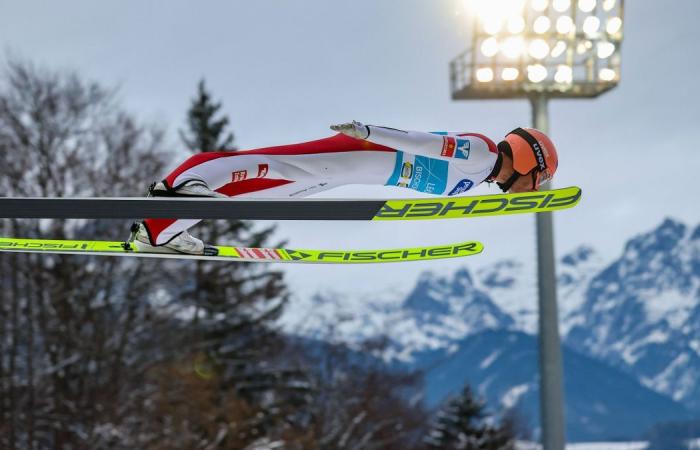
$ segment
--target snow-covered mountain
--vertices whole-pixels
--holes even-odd
[[[439,277],[429,272],[422,275],[413,289],[401,305],[403,320],[396,323],[389,335],[400,348],[410,350],[409,354],[404,354],[404,360],[411,354],[430,349],[446,348],[450,349],[453,343],[468,335],[488,329],[508,329],[513,327],[514,321],[511,316],[500,309],[487,294],[476,287],[468,270],[464,268],[457,271],[452,278]]]
[[[634,237],[628,242],[619,258],[606,264],[591,247],[582,246],[564,256],[558,264],[558,291],[562,336],[567,346],[584,356],[597,360],[614,370],[625,372],[637,382],[696,411],[700,411],[700,226],[692,230],[683,224],[669,219],[650,232]],[[533,265],[515,260],[504,260],[491,265],[475,268],[463,267],[451,275],[424,272],[408,290],[395,289],[383,294],[343,294],[324,292],[305,302],[298,302],[293,309],[300,319],[295,328],[293,320],[286,320],[287,329],[306,335],[353,343],[380,336],[388,338],[389,345],[382,357],[388,360],[428,367],[449,355],[462,355],[464,342],[471,337],[490,330],[535,334],[537,326],[536,273]],[[501,393],[500,404],[516,404],[526,394],[524,383],[512,377],[512,385]],[[499,348],[486,349],[496,356]]]
[[[537,332],[537,284],[535,266],[514,260],[502,260],[494,264],[476,269],[477,286],[488,294],[498,306],[512,317],[518,330],[533,334]],[[604,260],[589,246],[581,246],[562,257],[557,267],[558,273],[558,301],[562,333],[565,334],[574,325],[580,321],[580,308],[584,301],[584,294],[589,282],[604,266]]]
[[[537,329],[537,291],[536,276],[533,266],[527,266],[521,262],[513,260],[503,260],[476,270],[477,285],[484,291],[488,293],[495,303],[505,312],[512,317],[515,324],[515,328],[530,333],[535,333]]]
[[[700,409],[700,226],[691,231],[684,224],[666,219],[660,226],[650,232],[639,235],[628,242],[621,256],[592,279],[585,292],[584,302],[578,310],[578,323],[571,328],[566,338],[567,343],[580,351],[599,358],[625,370],[656,391],[667,394],[695,409]]]
[[[700,225],[693,229],[668,218],[655,229],[635,237],[628,241],[621,256],[606,265],[591,247],[583,246],[564,256],[558,263],[558,291],[561,332],[565,342],[576,350],[621,368],[655,391],[666,394],[696,410],[700,410]],[[478,286],[492,297],[494,302],[514,319],[517,329],[534,334],[537,326],[536,285],[534,268],[510,260],[477,270]]]
[[[451,277],[439,276],[429,271],[423,273],[409,292],[393,290],[381,297],[375,294],[357,294],[328,291],[314,295],[310,300],[298,299],[291,314],[284,318],[283,323],[287,331],[311,338],[354,343],[381,336],[389,338],[389,346],[382,357],[390,361],[411,362],[415,354],[425,351],[451,348],[452,344],[468,335],[488,329],[509,329],[515,326],[514,319],[493,302],[490,296],[476,287],[468,269],[462,268]]]
[[[503,260],[494,264],[477,269],[474,274],[465,266],[450,276],[438,275],[430,271],[423,272],[410,290],[393,289],[381,293],[341,292],[326,290],[307,298],[297,300],[283,321],[286,331],[312,338],[353,343],[381,336],[388,337],[392,344],[385,354],[385,358],[410,362],[415,354],[428,350],[451,348],[455,342],[469,335],[489,329],[509,329],[534,334],[537,328],[537,298],[536,275],[533,267],[514,260]],[[560,263],[560,314],[564,324],[575,323],[587,284],[602,266],[600,258],[589,247],[582,247],[565,256]]]

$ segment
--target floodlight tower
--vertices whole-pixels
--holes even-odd
[[[623,26],[623,0],[464,0],[468,11],[474,15],[471,47],[451,62],[450,70],[452,99],[456,100],[525,98],[531,101],[533,127],[548,133],[548,99],[553,98],[595,98],[617,86],[620,78],[621,49]],[[557,306],[552,213],[541,213],[536,215],[538,264],[539,312],[540,389],[542,440],[544,450],[563,450],[565,446],[562,368]],[[566,149],[559,149],[565,160]]]

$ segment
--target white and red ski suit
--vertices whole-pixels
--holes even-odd
[[[351,184],[371,184],[398,186],[436,195],[459,195],[489,178],[497,160],[497,148],[495,143],[484,135],[476,133],[416,132],[368,125],[369,135],[366,139],[356,139],[340,134],[327,138],[304,143],[233,152],[209,152],[196,154],[185,161],[164,179],[165,186],[175,189],[192,180],[203,181],[213,190],[231,197],[270,198],[303,197],[339,186]],[[164,244],[199,221],[187,219],[145,219],[144,224],[154,245]]]

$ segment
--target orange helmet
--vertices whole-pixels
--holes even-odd
[[[558,166],[558,157],[556,149],[551,140],[541,131],[531,128],[517,128],[506,135],[505,139],[499,145],[499,150],[509,155],[513,159],[514,174],[509,181],[500,187],[507,191],[517,178],[517,174],[522,175],[533,174],[533,189],[539,189],[541,184],[551,180]]]

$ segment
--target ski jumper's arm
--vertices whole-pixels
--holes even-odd
[[[360,137],[370,142],[413,154],[441,160],[456,162],[464,167],[465,162],[470,167],[466,170],[471,171],[475,169],[482,171],[485,164],[493,166],[497,152],[497,146],[492,140],[482,134],[461,132],[457,133],[408,131],[372,125],[363,125],[355,123],[362,126],[365,136]]]
[[[497,155],[497,146],[492,140],[480,133],[465,133],[404,131],[392,128],[370,125],[363,125],[354,121],[353,126],[363,133],[360,137],[373,143],[396,149],[400,151],[434,159],[446,161],[453,165],[459,166],[461,170],[471,174],[480,173],[488,169],[487,176],[496,163]]]
[[[441,159],[450,159],[450,150],[453,152],[454,148],[450,149],[448,141],[444,136],[431,133],[416,131],[407,131],[391,128],[372,125],[366,125],[368,136],[364,139],[370,142],[414,154]]]
[[[354,138],[363,140],[399,151],[440,160],[454,161],[458,159],[464,161],[470,160],[470,165],[478,166],[485,164],[493,166],[497,152],[497,146],[492,140],[480,133],[463,133],[409,131],[372,125],[365,125],[356,121],[350,123],[333,125],[329,128]]]

